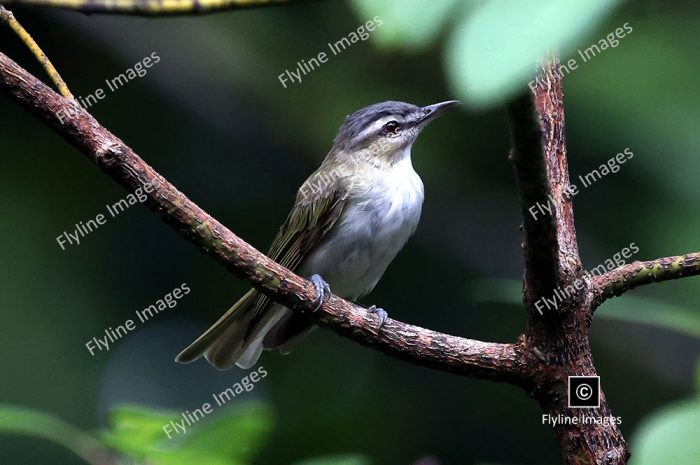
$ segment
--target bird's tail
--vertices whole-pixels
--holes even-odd
[[[189,363],[204,355],[209,362],[218,369],[223,370],[229,369],[236,365],[242,368],[250,368],[256,363],[263,349],[263,338],[281,317],[285,309],[276,305],[268,309],[260,308],[259,299],[266,298],[254,289],[251,289],[205,332],[177,356],[176,361],[180,363]],[[257,308],[263,317],[253,321]]]

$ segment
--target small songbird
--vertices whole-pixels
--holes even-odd
[[[292,210],[270,247],[268,256],[301,276],[308,276],[316,288],[318,309],[331,288],[337,296],[354,301],[371,292],[390,263],[414,232],[418,224],[424,197],[423,185],[411,162],[411,148],[421,130],[431,121],[460,102],[452,100],[422,107],[403,102],[391,101],[374,104],[353,113],[347,117],[336,135],[332,148],[320,166],[304,183],[299,190]],[[202,335],[178,355],[176,361],[187,364],[203,355],[216,368],[223,370],[236,365],[242,368],[250,368],[256,363],[263,349],[278,349],[285,355],[315,327],[307,318],[276,303],[255,289],[251,289]],[[388,317],[385,311],[373,305],[367,311],[378,315],[380,328]]]

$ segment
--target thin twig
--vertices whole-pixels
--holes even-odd
[[[52,64],[47,56],[30,35],[15,18],[13,13],[0,5],[0,20],[8,25],[12,29],[31,51],[42,66],[61,94],[65,97],[70,99],[74,99],[72,94],[54,66]]]
[[[594,289],[596,305],[600,304],[611,297],[618,296],[629,290],[645,284],[677,279],[689,276],[700,275],[700,252],[676,256],[671,256],[649,261],[637,261],[620,267],[601,275],[594,277],[592,281]]]
[[[41,7],[49,7],[77,11],[87,14],[108,14],[154,16],[188,15],[195,14],[208,14],[228,10],[270,6],[278,4],[297,3],[307,0],[173,0],[167,1],[155,0],[13,0],[5,0],[4,4],[16,4]]]

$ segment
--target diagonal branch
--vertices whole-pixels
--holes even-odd
[[[307,0],[174,0],[170,1],[156,0],[4,0],[3,3],[7,5],[11,4],[55,8],[78,11],[87,14],[109,14],[155,16],[165,16],[199,14],[209,14],[229,10],[268,6],[279,4],[296,3]]]
[[[690,276],[700,275],[700,252],[676,256],[666,257],[648,261],[638,261],[625,265],[593,278],[594,297],[597,305],[612,297],[620,295],[636,287],[651,283],[677,279]]]
[[[389,319],[381,330],[377,329],[378,321],[376,316],[368,314],[365,309],[335,296],[328,298],[317,313],[310,313],[314,307],[315,289],[311,283],[276,263],[249,245],[196,205],[141,159],[127,145],[100,125],[93,117],[74,102],[58,95],[6,56],[0,52],[0,89],[17,103],[31,112],[84,154],[115,180],[130,190],[140,189],[148,197],[147,206],[160,214],[163,220],[237,276],[242,278],[277,302],[305,314],[316,323],[349,338],[403,360],[437,369],[474,377],[521,384],[533,359],[519,344],[489,343],[452,336]]]
[[[72,99],[74,98],[67,86],[47,56],[31,36],[17,20],[12,13],[0,5],[0,20],[8,25],[16,34],[20,39],[29,49],[44,69],[59,91],[64,97]]]
[[[559,66],[558,58],[554,57],[550,63],[541,67],[540,74],[533,92],[516,99],[508,108],[511,129],[512,145],[511,158],[514,163],[523,218],[525,275],[525,299],[532,314],[532,304],[542,298],[551,297],[556,288],[572,283],[580,276],[581,268],[570,197],[563,110],[561,86],[561,75],[551,71]]]

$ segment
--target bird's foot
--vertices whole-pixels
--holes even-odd
[[[378,316],[379,320],[379,328],[380,330],[385,323],[388,317],[388,316],[387,312],[383,309],[376,306],[377,305],[373,305],[367,309],[369,314],[375,314]]]
[[[316,303],[316,307],[314,308],[313,312],[317,312],[322,305],[327,295],[331,293],[329,284],[318,274],[313,274],[309,279],[314,285],[316,289],[316,296],[312,303]]]

